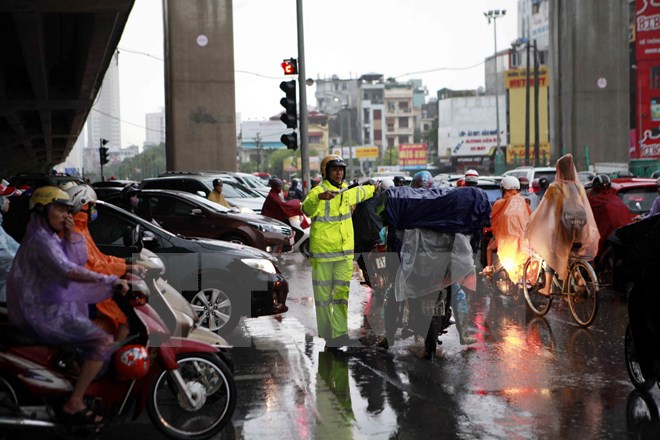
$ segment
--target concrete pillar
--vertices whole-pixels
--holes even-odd
[[[630,106],[628,26],[629,22],[628,2],[619,0],[554,0],[549,3],[550,20],[550,122],[551,164],[563,153],[573,153],[578,170],[585,169],[585,146],[589,147],[589,158],[591,162],[628,162]]]
[[[166,145],[167,169],[171,171],[216,170],[236,171],[236,144],[235,99],[233,43],[233,13],[232,0],[164,0],[165,63]]]

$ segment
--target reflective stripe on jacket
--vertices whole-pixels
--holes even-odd
[[[302,205],[303,212],[312,219],[312,223],[310,235],[310,260],[327,261],[333,261],[353,258],[354,240],[353,225],[351,217],[353,206],[373,196],[375,187],[370,185],[356,187],[342,193],[327,201],[318,199],[319,194],[328,191],[336,191],[338,189],[325,180],[311,190]],[[342,183],[342,188],[348,187],[347,183]]]

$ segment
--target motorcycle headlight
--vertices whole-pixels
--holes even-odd
[[[276,274],[276,270],[272,262],[265,259],[242,259],[241,261],[245,264],[255,269],[263,271],[270,274]]]
[[[278,226],[269,224],[255,223],[250,223],[252,226],[258,229],[263,232],[278,233],[282,233],[282,228]]]

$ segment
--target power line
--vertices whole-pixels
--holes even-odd
[[[164,131],[156,129],[146,127],[138,124],[123,120],[117,117],[107,113],[94,108],[91,109],[96,112],[112,119],[117,120],[123,123],[130,125],[150,131],[160,133],[165,133]]]
[[[394,78],[398,78],[406,76],[428,73],[439,71],[458,71],[469,70],[480,66],[486,63],[483,61],[476,64],[470,66],[464,67],[455,67],[457,68],[449,67],[442,67],[426,70],[401,74],[393,77]]]

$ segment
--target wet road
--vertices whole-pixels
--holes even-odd
[[[648,405],[634,392],[626,373],[623,355],[623,339],[626,322],[625,303],[613,292],[603,290],[597,318],[589,329],[581,329],[575,324],[565,301],[555,301],[546,318],[533,317],[523,302],[517,303],[511,298],[485,293],[484,289],[469,295],[469,303],[477,344],[461,347],[454,325],[443,337],[434,362],[423,359],[423,342],[414,338],[400,339],[389,349],[363,348],[342,352],[325,352],[323,341],[315,337],[316,329],[309,263],[300,255],[282,256],[281,267],[290,284],[289,312],[281,316],[246,319],[231,337],[239,399],[232,423],[220,438],[253,439],[409,439],[432,438],[503,439],[549,438],[582,439],[660,438],[660,421],[648,421]],[[381,309],[369,290],[354,277],[351,286],[349,329],[352,337],[382,333]],[[105,438],[160,438],[144,417],[132,425],[113,429]],[[656,388],[653,398],[660,403],[660,394]]]

